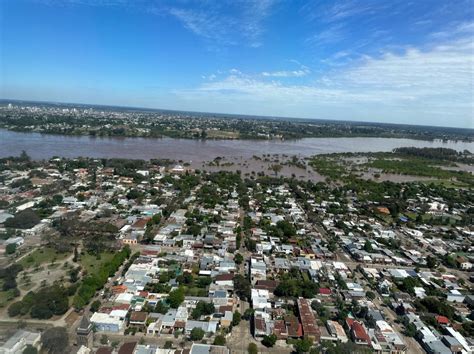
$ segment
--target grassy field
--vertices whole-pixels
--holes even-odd
[[[44,247],[34,251],[30,254],[19,261],[19,262],[23,267],[24,269],[32,267],[40,266],[42,264],[46,263],[50,263],[54,260],[58,261],[68,257],[71,254],[67,253],[59,253],[52,248]]]
[[[12,289],[13,290],[4,291],[0,291],[0,308],[5,306],[8,302],[14,299],[14,290]],[[2,285],[0,281],[0,286]]]
[[[89,274],[93,274],[95,271],[100,269],[100,265],[106,263],[111,262],[109,261],[113,258],[114,254],[110,252],[106,252],[108,253],[102,253],[99,260],[95,255],[86,254],[82,255],[81,256],[80,263],[87,272]]]
[[[218,139],[235,139],[239,138],[239,134],[238,132],[228,131],[212,130],[208,130],[206,131],[208,139],[209,138]]]

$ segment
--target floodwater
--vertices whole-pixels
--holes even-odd
[[[474,151],[474,142],[432,141],[405,139],[377,138],[306,138],[298,140],[279,141],[241,140],[196,140],[165,138],[158,139],[152,138],[133,138],[74,136],[44,134],[29,132],[16,132],[0,129],[0,157],[15,156],[20,154],[23,149],[34,159],[46,159],[56,156],[71,158],[82,156],[87,157],[115,157],[135,159],[165,158],[187,162],[200,162],[212,160],[217,156],[231,158],[238,157],[249,158],[254,155],[271,154],[280,154],[306,156],[329,153],[350,152],[371,152],[390,151],[398,147],[408,146],[421,147],[443,147],[455,149],[459,151],[465,150]]]

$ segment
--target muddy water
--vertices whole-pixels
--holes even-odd
[[[199,162],[211,160],[218,156],[250,158],[254,155],[271,154],[281,154],[307,156],[318,154],[342,152],[366,152],[389,151],[395,148],[404,146],[427,147],[445,147],[460,150],[467,149],[474,152],[474,143],[458,142],[427,141],[407,139],[370,138],[308,138],[291,141],[216,140],[193,140],[165,138],[161,139],[141,138],[98,138],[86,136],[70,136],[15,132],[0,129],[0,157],[19,155],[23,149],[35,159],[45,159],[55,156],[59,156],[71,158],[80,156],[89,157],[115,157],[139,159],[166,158],[188,162]]]

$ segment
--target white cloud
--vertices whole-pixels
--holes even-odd
[[[229,1],[202,3],[200,8],[190,8],[174,6],[166,10],[169,14],[175,17],[189,30],[195,34],[207,40],[216,42],[219,44],[234,45],[240,42],[244,42],[252,47],[257,47],[262,46],[261,37],[264,32],[264,21],[271,13],[272,8],[276,1],[274,0],[241,0],[239,1]]]
[[[454,41],[433,47],[425,51],[409,47],[403,54],[386,53],[380,57],[366,57],[353,66],[328,74],[311,85],[286,85],[278,81],[269,81],[240,74],[237,71],[223,79],[205,83],[195,89],[177,92],[181,97],[193,101],[207,100],[213,103],[207,109],[212,110],[221,107],[235,107],[240,110],[234,113],[285,115],[317,118],[324,114],[323,118],[373,120],[388,120],[397,122],[463,126],[474,127],[474,91],[473,84],[474,62],[474,44],[470,37]],[[276,77],[286,77],[285,71],[262,75],[267,78]]]
[[[310,70],[306,68],[302,68],[298,70],[289,70],[277,71],[269,72],[265,71],[261,73],[262,76],[267,77],[283,77],[281,78],[288,77],[302,77],[306,76],[310,74]]]

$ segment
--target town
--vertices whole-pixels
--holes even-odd
[[[0,353],[162,354],[245,353],[474,353],[473,235],[474,225],[473,155],[468,151],[457,153],[448,149],[425,149],[405,148],[389,154],[317,156],[308,159],[290,158],[287,163],[321,176],[319,180],[282,174],[281,158],[270,156],[254,156],[253,160],[267,160],[270,166],[257,174],[219,166],[219,160],[197,168],[166,159],[142,160],[75,158],[55,158],[39,161],[31,159],[25,151],[19,156],[0,159]]]
[[[364,137],[405,138],[431,140],[473,141],[473,130],[457,128],[359,122],[320,120],[290,119],[209,113],[187,112],[120,107],[68,104],[52,104],[33,102],[20,102],[8,100],[0,100],[0,128],[14,131],[66,135],[100,137],[138,137],[195,139],[208,140],[220,139],[231,140],[281,140],[326,137]]]

